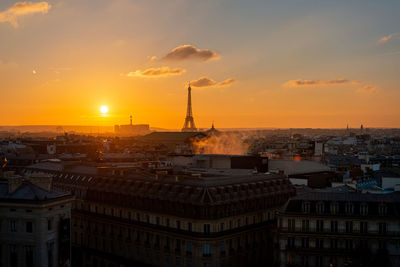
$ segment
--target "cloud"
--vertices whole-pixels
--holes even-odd
[[[197,80],[191,81],[190,84],[191,86],[196,87],[221,87],[228,86],[235,82],[236,80],[232,78],[229,78],[225,80],[220,82],[216,82],[216,81],[210,78],[206,77],[202,77]]]
[[[385,36],[382,37],[378,42],[381,44],[383,44],[387,42],[391,39],[395,37],[398,37],[399,35],[399,33],[392,33],[392,34]]]
[[[186,70],[181,68],[177,68],[171,69],[167,66],[163,66],[165,67],[153,68],[149,68],[145,70],[137,70],[134,72],[130,72],[125,76],[132,77],[164,77],[183,74]]]
[[[157,57],[155,56],[147,56],[147,58],[149,61],[153,61],[157,60]]]
[[[366,85],[360,88],[358,88],[356,92],[358,93],[365,94],[374,94],[378,93],[378,89],[374,86],[368,85]]]
[[[335,85],[352,84],[358,84],[362,82],[360,81],[354,80],[354,81],[346,79],[336,79],[324,81],[322,80],[310,80],[299,79],[295,80],[290,80],[284,83],[283,86],[288,87],[293,87],[312,86],[331,86]]]
[[[11,23],[16,29],[18,27],[18,23],[17,19],[18,17],[30,14],[41,13],[43,14],[47,13],[51,6],[48,2],[42,1],[44,2],[31,3],[33,2],[18,2],[8,9],[4,11],[0,12],[0,22],[7,22]]]
[[[183,45],[175,48],[168,53],[163,59],[180,61],[190,59],[195,59],[203,61],[206,61],[215,59],[219,59],[221,57],[216,52],[209,50],[206,49],[202,50],[192,45]]]

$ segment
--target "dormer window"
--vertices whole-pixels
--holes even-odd
[[[354,212],[354,207],[353,203],[348,202],[348,203],[345,204],[345,213],[348,214],[353,214]]]
[[[339,212],[339,204],[337,202],[333,202],[332,204],[331,202],[330,208],[331,214],[338,214]]]
[[[305,200],[302,204],[302,211],[305,213],[309,213],[310,211],[310,202],[306,201]]]
[[[368,215],[368,204],[366,203],[361,203],[360,206],[360,214],[363,215]]]
[[[382,202],[379,206],[378,211],[380,216],[386,216],[387,214],[387,206],[383,203]]]
[[[316,209],[317,213],[321,214],[324,213],[324,208],[325,206],[323,202],[318,202],[316,205]]]

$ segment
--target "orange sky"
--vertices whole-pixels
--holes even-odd
[[[344,2],[316,4],[312,0],[300,7],[288,8],[287,4],[270,1],[251,1],[247,4],[227,1],[203,2],[185,0],[162,2],[117,0],[113,1],[46,1],[26,2],[19,5],[7,0],[0,3],[0,110],[0,125],[48,124],[53,125],[110,125],[128,123],[130,114],[134,115],[134,123],[148,123],[151,127],[182,128],[186,111],[187,83],[191,81],[195,122],[198,127],[210,127],[213,120],[217,128],[250,127],[346,127],[347,123],[357,128],[361,123],[368,127],[400,127],[400,96],[398,72],[400,68],[400,36],[397,32],[400,25],[395,10],[399,10],[399,2],[389,1],[376,7],[350,5]],[[107,117],[100,116],[99,107],[106,104],[110,110]]]

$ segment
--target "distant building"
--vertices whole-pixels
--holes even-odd
[[[127,136],[144,135],[150,133],[150,128],[148,124],[132,124],[132,116],[130,116],[130,124],[126,125],[115,125],[114,128],[115,134],[121,136]]]
[[[0,266],[69,266],[70,262],[70,229],[71,207],[73,196],[70,194],[58,191],[50,190],[51,177],[43,174],[33,175],[29,177],[25,177],[8,173],[4,173],[4,178],[0,180]]]
[[[206,134],[199,132],[154,132],[144,136],[139,139],[152,145],[165,145],[170,153],[185,154],[193,154],[193,150],[192,143],[195,141],[201,140],[207,138]]]
[[[234,155],[212,154],[200,154],[194,156],[192,160],[192,166],[190,166],[194,168],[213,169],[249,169],[254,171],[263,172],[268,172],[268,158],[266,157],[255,156],[245,155]]]

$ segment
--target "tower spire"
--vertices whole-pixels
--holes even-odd
[[[197,129],[194,122],[192,109],[191,96],[191,90],[190,83],[189,81],[188,90],[188,95],[187,108],[187,112],[183,128],[182,127],[182,132],[196,132],[197,130]]]

